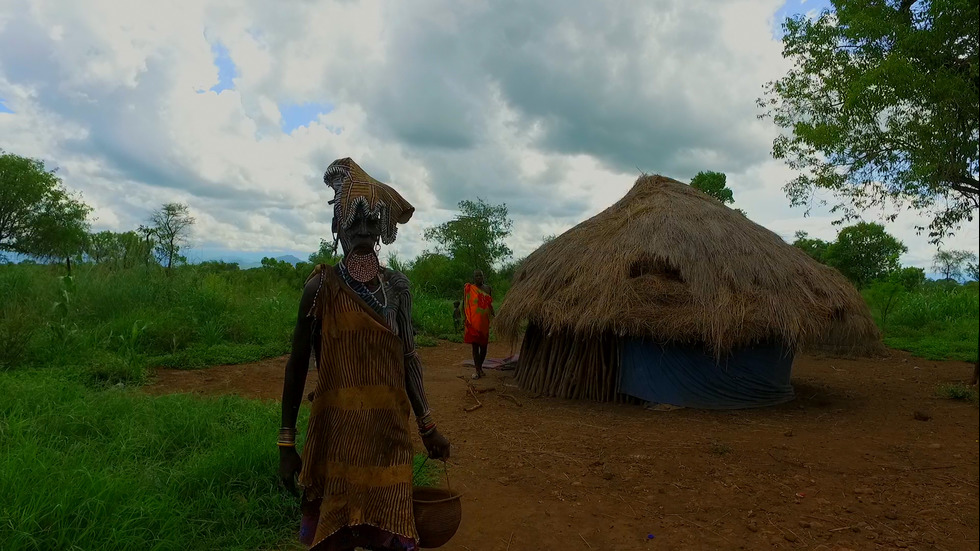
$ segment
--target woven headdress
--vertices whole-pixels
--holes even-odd
[[[330,164],[324,174],[324,183],[335,191],[335,197],[330,203],[334,205],[334,215],[338,230],[350,228],[359,207],[363,207],[366,212],[373,215],[379,215],[382,222],[382,242],[387,245],[395,241],[397,234],[397,224],[408,223],[414,212],[415,208],[390,186],[375,179],[369,175],[349,157],[336,160]]]

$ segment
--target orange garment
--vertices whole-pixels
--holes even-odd
[[[464,314],[465,320],[464,343],[480,344],[486,346],[489,340],[490,312],[493,297],[474,284],[466,283],[464,287]]]

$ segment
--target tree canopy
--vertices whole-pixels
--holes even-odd
[[[887,233],[881,224],[863,222],[841,229],[835,242],[828,247],[825,256],[826,263],[837,269],[860,288],[876,280],[883,279],[901,268],[899,258],[907,249],[904,244],[893,236]]]
[[[42,258],[68,258],[81,252],[85,242],[89,226],[87,218],[92,209],[68,191],[53,170],[46,170],[42,161],[0,151],[0,253],[9,252]]]
[[[933,269],[937,272],[942,275],[945,280],[950,280],[959,281],[967,274],[968,266],[977,261],[977,256],[969,251],[959,250],[940,250],[933,256]]]
[[[196,220],[190,216],[187,205],[176,203],[167,203],[152,214],[151,221],[156,239],[156,245],[155,250],[161,263],[169,270],[175,262],[181,262],[187,260],[178,253],[187,244],[191,227]]]
[[[691,180],[690,185],[695,188],[719,200],[725,204],[730,204],[734,203],[733,191],[727,187],[727,177],[724,173],[709,171],[701,171]]]
[[[927,229],[932,240],[937,241],[973,217],[980,203],[978,172],[980,121],[978,62],[979,10],[977,0],[885,0],[881,1],[831,0],[833,9],[823,11],[815,20],[799,14],[784,21],[783,56],[793,63],[786,76],[768,84],[759,103],[767,117],[788,132],[774,140],[772,154],[801,174],[783,188],[794,205],[812,205],[818,189],[831,190],[838,200],[832,210],[847,220],[872,207],[896,207],[886,216],[893,220],[903,206],[931,215]]]
[[[795,239],[792,245],[802,250],[812,258],[820,262],[826,262],[826,255],[831,243],[817,238],[811,238],[807,232],[798,230],[795,234]]]
[[[475,201],[463,200],[458,205],[460,213],[451,220],[435,227],[426,229],[424,233],[425,239],[435,242],[439,251],[449,256],[455,261],[463,263],[471,269],[480,269],[489,274],[498,263],[510,257],[512,252],[505,242],[506,237],[510,235],[513,225],[509,218],[506,204],[494,205],[479,199]]]

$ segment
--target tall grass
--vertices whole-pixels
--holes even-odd
[[[277,483],[278,452],[274,443],[279,421],[278,404],[230,397],[204,399],[183,395],[152,397],[130,389],[89,389],[66,371],[24,370],[0,375],[0,479],[0,548],[7,550],[92,549],[265,549],[293,538],[300,520],[297,499],[279,490]],[[415,482],[422,485],[433,483],[433,469],[418,455]],[[300,435],[305,431],[306,409],[299,420]]]
[[[114,379],[112,372],[137,372],[145,365],[190,367],[255,360],[287,352],[301,290],[266,270],[216,271],[190,266],[176,270],[169,276],[160,269],[109,271],[96,266],[80,266],[70,280],[59,276],[55,268],[44,266],[1,266],[0,271],[0,346],[0,367],[54,365],[89,365],[96,361],[102,365],[93,376]]]
[[[226,363],[241,363],[288,353],[303,283],[312,266],[282,264],[249,270],[228,269],[226,265],[182,266],[169,275],[159,269],[116,271],[94,266],[78,266],[71,279],[62,278],[61,267],[41,266],[0,266],[0,370],[20,366],[79,366],[87,368],[92,383],[142,382],[147,366],[193,368]],[[420,345],[434,345],[437,338],[460,342],[462,334],[454,328],[452,300],[427,293],[425,282],[413,280],[415,324]],[[497,306],[502,301],[502,292],[497,291]],[[410,271],[409,278],[419,278]]]
[[[948,359],[975,362],[977,358],[980,327],[978,288],[976,284],[961,285],[933,282],[910,292],[902,292],[894,297],[886,318],[878,298],[866,292],[865,296],[879,325],[883,331],[885,344],[893,348],[905,350],[927,359],[940,360]]]

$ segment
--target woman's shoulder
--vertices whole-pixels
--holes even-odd
[[[399,271],[387,268],[384,268],[384,276],[390,288],[397,292],[410,291],[410,280],[405,274]]]

